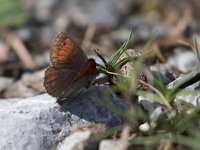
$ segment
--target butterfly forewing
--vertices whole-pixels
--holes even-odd
[[[59,68],[67,67],[69,69],[76,70],[80,71],[79,70],[83,64],[87,61],[87,58],[85,54],[81,48],[68,36],[64,33],[60,31],[54,39],[51,46],[50,58],[52,65],[56,67],[56,68],[60,67]]]

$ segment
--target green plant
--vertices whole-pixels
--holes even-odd
[[[17,27],[21,26],[26,23],[29,17],[29,15],[24,11],[26,10],[23,10],[20,4],[20,1],[12,0],[0,0],[0,19],[1,17],[0,26],[1,28],[10,27]]]
[[[97,55],[101,58],[104,63],[104,66],[98,65],[100,68],[100,72],[104,73],[108,79],[115,77],[116,80],[114,88],[121,92],[123,96],[129,103],[130,108],[130,112],[121,115],[121,111],[120,115],[126,118],[127,123],[132,129],[132,133],[136,134],[137,136],[129,140],[130,146],[141,146],[148,149],[152,148],[153,149],[157,148],[162,143],[164,143],[172,148],[174,144],[181,145],[183,148],[200,149],[199,138],[200,140],[200,131],[199,126],[200,114],[200,110],[197,106],[193,111],[188,114],[184,112],[180,112],[174,104],[174,98],[179,95],[198,94],[200,93],[199,90],[192,91],[184,88],[188,85],[200,80],[200,71],[199,67],[200,61],[200,51],[198,48],[196,38],[194,44],[194,50],[196,51],[198,63],[196,70],[183,76],[180,80],[175,83],[173,87],[169,89],[162,81],[158,78],[153,77],[150,72],[146,71],[146,75],[153,81],[154,85],[138,80],[137,76],[139,72],[146,55],[143,55],[136,60],[128,56],[124,60],[118,61],[120,57],[126,50],[132,36],[132,31],[128,39],[116,53],[112,55],[108,62],[96,51]],[[155,123],[155,126],[151,126],[151,119],[147,112],[143,111],[140,106],[140,105],[136,103],[136,96],[141,96],[149,98],[159,103],[168,110],[164,116],[160,116]],[[120,69],[123,65],[130,61],[134,61],[134,69],[129,76],[125,76],[121,74]],[[137,90],[136,87],[137,82],[141,82],[149,88],[153,92]],[[145,122],[148,123],[150,127],[150,129],[144,133],[138,130],[140,124]],[[152,40],[146,45],[145,52],[149,49],[153,40]],[[96,138],[100,141],[103,138],[108,138],[108,135],[102,136]],[[124,128],[120,126],[117,130],[118,134]],[[113,128],[112,132],[109,132],[109,136],[112,136],[113,130],[116,128]],[[109,105],[108,108],[115,108]]]

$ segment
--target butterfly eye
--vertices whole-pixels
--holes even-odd
[[[62,45],[66,45],[66,43],[62,43]]]

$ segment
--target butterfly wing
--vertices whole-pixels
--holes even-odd
[[[82,88],[84,87],[88,87],[91,83],[95,77],[97,73],[95,62],[93,59],[88,59],[84,65],[84,66],[78,74],[78,76],[76,71],[74,71],[64,68],[56,68],[53,66],[48,67],[46,71],[45,72],[44,85],[48,93],[54,97],[56,97],[58,101],[72,96],[73,95]]]
[[[97,71],[96,67],[96,63],[95,63],[94,59],[88,59],[80,71],[77,75],[74,81],[77,82],[75,81],[80,81],[81,79],[85,77],[90,77],[88,76],[93,77],[89,80],[92,81],[93,78],[96,77]]]
[[[70,97],[72,95],[77,91],[84,87],[89,85],[89,84],[96,74],[96,68],[95,61],[92,59],[87,59],[86,55],[80,47],[67,36],[68,35],[60,31],[54,39],[51,46],[50,58],[51,64],[49,68],[45,71],[44,85],[48,93],[59,100]]]
[[[86,55],[83,51],[68,35],[63,32],[59,32],[54,39],[51,46],[50,59],[51,62],[53,66],[54,66],[57,68],[67,68],[71,70],[75,70],[79,71],[82,66],[84,65],[87,60],[87,56]]]
[[[74,71],[64,68],[58,68],[60,69],[53,67],[55,66],[50,66],[50,68],[49,66],[45,72],[44,82],[44,86],[45,86],[47,92],[54,97],[58,98],[56,99],[61,99],[65,97],[67,92],[72,84],[73,80],[78,72]]]
[[[75,78],[70,86],[69,90],[67,91],[66,92],[65,97],[68,98],[72,98],[80,91],[85,87],[86,88],[88,88],[94,80],[96,76],[97,72],[96,68],[96,64],[94,60],[92,59],[88,59],[79,73]],[[57,100],[61,100],[59,97]]]

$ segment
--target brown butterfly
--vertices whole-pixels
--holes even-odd
[[[51,64],[50,65],[45,72],[44,82],[44,86],[46,89],[47,93],[48,93],[54,97],[56,97],[58,101],[69,98],[79,91],[83,88],[89,86],[95,78],[97,73],[96,64],[94,60],[95,59],[88,59],[86,55],[83,51],[66,33],[60,32],[59,32],[53,40],[52,42],[50,54],[50,60]]]

